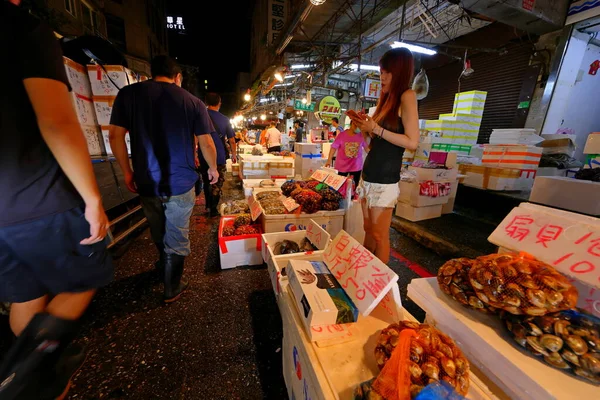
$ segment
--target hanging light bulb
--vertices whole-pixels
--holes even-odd
[[[284,78],[282,74],[278,72],[274,74],[275,79],[280,82],[283,82],[284,80]]]
[[[313,5],[318,6],[324,4],[326,0],[310,0],[310,1]]]
[[[249,88],[244,96],[244,101],[249,102],[251,100],[251,96]]]
[[[263,113],[260,117],[261,120],[264,121],[266,120],[266,115],[264,114]]]
[[[307,104],[307,99],[305,98],[303,98],[302,101],[303,104]]]

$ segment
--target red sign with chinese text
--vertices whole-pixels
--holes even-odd
[[[317,170],[312,174],[311,179],[313,179],[321,182],[325,181],[329,174],[326,172],[322,170]]]
[[[394,301],[396,296],[386,297],[392,288],[397,285],[398,277],[388,266],[383,263],[347,233],[342,230],[327,248],[324,253],[324,261],[330,270],[351,299],[364,316],[368,316],[385,297],[389,301]]]
[[[339,190],[345,182],[347,178],[347,177],[342,176],[333,174],[326,176],[325,183],[328,185],[332,187],[336,190]]]

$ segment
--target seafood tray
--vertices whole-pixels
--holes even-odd
[[[503,323],[498,317],[466,308],[446,294],[440,288],[436,278],[414,279],[408,286],[408,297],[427,312],[427,320],[454,339],[472,365],[480,370],[512,399],[587,399],[598,398],[599,387],[566,374],[560,370],[549,366],[532,356],[525,349],[521,350],[513,344],[514,340],[507,331]]]
[[[263,259],[267,264],[268,268],[273,269],[274,267],[274,260],[286,260],[286,262],[292,259],[299,259],[298,256],[310,254],[314,254],[321,255],[330,241],[330,236],[319,224],[314,221],[310,220],[313,232],[316,232],[321,235],[321,242],[320,249],[318,243],[313,243],[319,250],[308,252],[300,252],[293,254],[287,254],[275,255],[275,249],[277,244],[285,240],[288,240],[299,244],[301,241],[307,237],[307,232],[304,230],[300,230],[289,232],[266,233],[262,235],[263,246],[262,247],[262,253]]]

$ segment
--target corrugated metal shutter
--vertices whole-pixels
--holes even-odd
[[[475,72],[469,77],[461,79],[461,91],[479,90],[488,92],[478,143],[488,143],[492,129],[520,128],[524,126],[513,126],[523,79],[530,61],[531,48],[526,45],[519,46],[514,45],[508,48],[508,54],[504,55],[485,53],[475,55],[471,58],[471,65]],[[438,119],[439,114],[452,113],[454,97],[458,90],[458,78],[462,70],[461,62],[456,62],[436,69],[427,70],[430,86],[428,97],[419,102],[419,119]]]

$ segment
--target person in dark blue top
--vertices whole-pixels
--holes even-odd
[[[229,153],[228,145],[231,149],[232,160],[235,164],[237,151],[235,140],[235,135],[229,118],[219,112],[221,105],[221,97],[216,93],[207,93],[205,100],[208,107],[208,112],[216,131],[211,133],[217,150],[217,169],[219,173],[219,178],[216,184],[208,184],[208,164],[200,153],[200,171],[204,184],[204,190],[206,205],[206,211],[212,217],[218,216],[218,206],[222,193],[222,189],[226,174],[226,162]]]
[[[216,183],[219,178],[216,165],[216,149],[210,134],[214,129],[204,103],[181,87],[182,76],[180,67],[169,56],[157,56],[151,61],[152,80],[127,86],[120,90],[114,102],[109,133],[111,148],[123,172],[128,190],[140,194],[142,207],[150,225],[152,237],[160,253],[160,259],[156,267],[164,273],[164,301],[168,303],[176,300],[187,287],[187,281],[182,279],[185,257],[191,253],[189,238],[189,222],[195,202],[194,186],[198,178],[195,168],[198,161],[195,149],[198,145],[208,165],[207,175],[209,183]],[[130,136],[133,169],[130,165],[125,140],[128,131]]]
[[[85,352],[82,347],[69,342],[77,335],[80,318],[90,303],[97,289],[112,281],[113,269],[105,238],[109,225],[95,177],[86,141],[73,106],[69,84],[59,43],[50,27],[19,7],[20,0],[0,1],[0,50],[3,56],[0,66],[0,74],[5,77],[0,98],[0,302],[11,302],[10,327],[16,338],[12,347],[0,356],[0,399],[54,399],[66,395],[71,377],[84,362]]]

